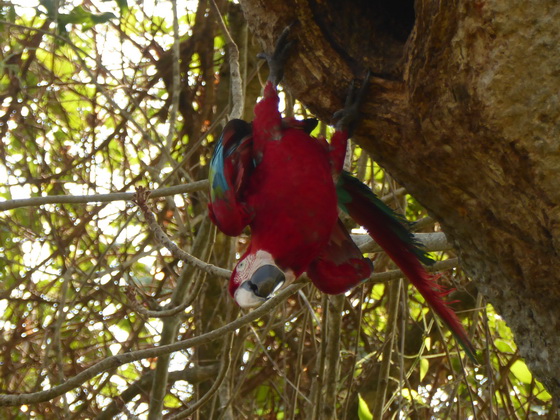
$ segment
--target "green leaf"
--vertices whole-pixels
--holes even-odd
[[[533,393],[536,397],[542,401],[546,402],[551,400],[553,398],[539,381],[535,381],[535,385],[536,385],[533,391]]]
[[[95,25],[101,23],[105,23],[112,19],[115,19],[116,17],[113,13],[107,12],[99,14],[95,14],[88,11],[81,6],[77,6],[68,14],[58,14],[58,22],[60,25],[75,24],[82,24],[85,29],[89,29]]]
[[[371,298],[376,300],[380,300],[382,298],[385,291],[385,285],[381,283],[378,283],[373,286],[371,293]]]
[[[419,400],[419,396],[417,392],[417,391],[407,388],[403,388],[402,391],[401,395],[406,399],[410,401],[415,400],[413,401],[417,401]]]
[[[127,0],[115,0],[115,2],[119,8],[121,15],[126,12],[128,12],[129,8]],[[101,0],[106,3],[111,1],[113,0]]]
[[[363,399],[360,394],[358,394],[359,400],[358,410],[358,414],[359,420],[373,420],[373,416],[369,409],[369,408],[367,404]]]
[[[494,344],[499,351],[503,353],[513,353],[515,350],[513,342],[504,340],[504,339],[499,338],[494,340]]]
[[[40,3],[47,11],[47,13],[49,17],[53,17],[55,16],[57,11],[55,7],[55,0],[41,0]]]
[[[530,384],[532,380],[532,375],[527,366],[523,361],[517,359],[512,365],[510,370],[517,379],[526,384]]]
[[[429,360],[425,358],[422,358],[420,361],[420,381],[422,381],[426,375],[429,369]]]
[[[428,351],[431,350],[431,339],[428,335],[424,340],[426,348]]]
[[[127,0],[115,0],[121,12],[121,14],[128,11],[129,9],[128,5]]]

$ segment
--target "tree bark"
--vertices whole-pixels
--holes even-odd
[[[459,253],[464,268],[512,329],[520,352],[535,375],[556,398],[560,398],[560,288],[560,187],[558,177],[560,162],[560,5],[554,0],[527,1],[513,0],[449,0],[389,1],[285,0],[277,2],[262,0],[242,0],[241,4],[253,33],[262,40],[264,50],[270,51],[281,30],[295,20],[299,21],[293,35],[297,43],[287,65],[284,86],[321,118],[329,120],[334,111],[341,108],[350,80],[364,77],[367,68],[374,74],[363,109],[363,120],[355,136],[356,141],[421,202],[439,222]]]

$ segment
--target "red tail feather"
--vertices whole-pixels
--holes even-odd
[[[390,228],[392,221],[386,213],[377,208],[373,202],[366,197],[359,191],[355,190],[349,185],[345,185],[345,191],[351,195],[351,201],[344,204],[349,214],[355,221],[366,228],[371,236],[385,251],[417,289],[435,312],[447,325],[470,358],[476,362],[475,349],[469,339],[463,326],[453,311],[443,299],[449,292],[436,282],[438,276],[429,274],[412,251],[413,244],[406,243]]]

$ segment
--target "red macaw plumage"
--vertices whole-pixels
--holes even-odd
[[[208,213],[214,222],[226,235],[237,236],[248,225],[251,230],[251,241],[246,251],[237,264],[230,279],[229,290],[240,306],[248,307],[260,305],[277,290],[293,281],[305,272],[321,291],[332,294],[342,293],[352,288],[371,275],[373,265],[369,259],[364,258],[338,217],[338,207],[344,210],[359,224],[365,227],[374,240],[382,247],[417,288],[435,311],[448,325],[473,360],[474,350],[464,329],[454,313],[441,298],[445,293],[421,264],[433,262],[415,244],[404,220],[379,200],[369,188],[348,173],[342,170],[348,137],[348,125],[343,114],[329,145],[325,139],[312,137],[310,133],[314,126],[312,120],[283,119],[278,109],[279,100],[276,88],[279,78],[270,77],[264,88],[263,98],[256,104],[254,121],[250,124],[240,120],[232,120],[227,124],[217,145],[210,166],[211,200]],[[286,30],[279,41],[278,50],[286,54]],[[357,112],[355,92],[351,92],[347,108],[354,107],[353,112]]]

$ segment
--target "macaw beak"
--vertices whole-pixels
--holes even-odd
[[[271,264],[267,264],[258,268],[248,280],[242,283],[236,291],[234,297],[238,304],[242,307],[251,307],[258,306],[268,299],[271,295],[282,287],[286,281],[286,274],[276,266]]]
[[[248,285],[256,296],[264,298],[268,298],[271,294],[281,288],[286,279],[284,272],[274,265],[264,265],[257,269],[250,279],[243,284]]]

